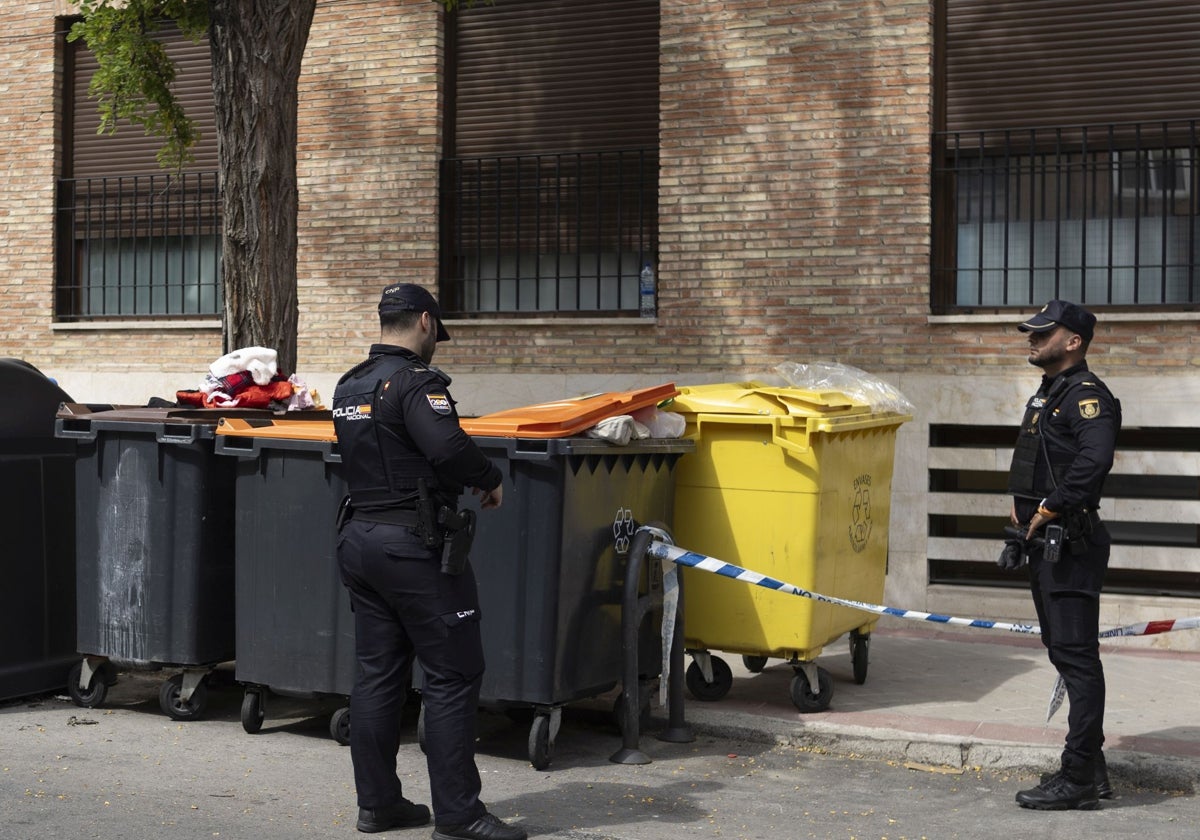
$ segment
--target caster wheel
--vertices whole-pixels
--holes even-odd
[[[767,656],[755,656],[743,655],[742,660],[743,664],[747,670],[753,673],[761,673],[765,667],[768,660]]]
[[[265,718],[265,711],[262,693],[256,690],[246,690],[241,707],[241,721],[244,731],[249,734],[254,734],[260,731]]]
[[[850,632],[849,641],[853,673],[856,684],[861,685],[865,683],[867,675],[869,660],[869,650],[870,634],[855,630]]]
[[[537,770],[544,770],[549,767],[553,754],[553,746],[550,742],[550,718],[545,715],[538,715],[533,719],[528,738],[528,754],[531,765]]]
[[[330,734],[338,744],[345,746],[350,744],[350,711],[349,707],[341,707],[332,714],[330,721]]]
[[[807,713],[822,711],[828,708],[833,694],[833,683],[831,675],[824,668],[818,668],[818,689],[814,692],[803,670],[797,669],[791,682],[790,691],[792,701],[800,712]]]
[[[68,694],[76,705],[86,708],[93,708],[102,704],[106,698],[108,687],[116,682],[116,671],[110,664],[106,663],[93,673],[93,679],[86,690],[80,689],[79,685],[83,666],[83,662],[77,662],[70,670],[67,683]]]
[[[704,676],[698,664],[694,660],[688,667],[685,674],[685,682],[689,691],[696,699],[707,702],[720,700],[728,693],[732,686],[733,677],[731,669],[724,660],[715,656],[710,658],[714,680],[710,683],[705,682]]]
[[[206,706],[207,700],[207,687],[203,679],[199,682],[186,702],[180,699],[183,680],[183,675],[178,674],[164,681],[160,686],[159,701],[161,710],[169,717],[177,721],[194,720],[200,718]]]

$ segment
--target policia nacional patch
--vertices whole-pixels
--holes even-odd
[[[443,394],[427,394],[426,398],[433,411],[442,415],[449,415],[452,409],[450,401],[447,395]]]
[[[1098,399],[1092,398],[1079,401],[1078,406],[1080,416],[1084,419],[1092,419],[1100,416],[1100,404]]]

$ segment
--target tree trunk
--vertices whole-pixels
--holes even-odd
[[[317,0],[211,0],[210,37],[223,215],[224,352],[250,346],[270,347],[278,352],[280,373],[296,373],[298,316],[296,263],[298,206],[296,168],[298,78]]]

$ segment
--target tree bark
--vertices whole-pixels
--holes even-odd
[[[296,373],[298,317],[296,260],[298,205],[296,166],[298,79],[317,0],[211,0],[210,37],[223,216],[224,353],[250,345],[276,349],[281,373]]]

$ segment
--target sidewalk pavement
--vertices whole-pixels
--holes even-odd
[[[831,752],[877,757],[934,769],[1057,769],[1067,725],[1068,700],[1046,724],[1046,712],[1056,676],[1038,637],[976,629],[909,629],[910,622],[883,616],[870,639],[868,675],[863,686],[854,682],[848,643],[843,639],[830,644],[816,662],[833,676],[834,692],[828,710],[801,714],[790,700],[793,667],[781,660],[769,660],[761,674],[747,671],[740,655],[711,652],[725,660],[733,672],[733,686],[722,700],[704,703],[686,694],[685,719],[696,731],[754,736]],[[1163,651],[1114,642],[1101,645],[1107,685],[1105,750],[1113,780],[1193,793],[1200,777],[1200,653]]]

